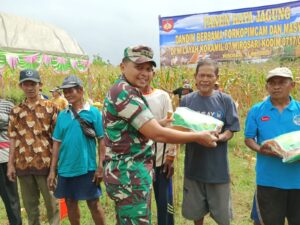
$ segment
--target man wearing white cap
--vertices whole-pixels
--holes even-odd
[[[299,121],[300,113],[300,103],[292,98],[290,94],[295,85],[292,73],[288,68],[282,67],[269,71],[266,78],[266,89],[270,96],[263,101],[253,106],[248,113],[245,126],[245,144],[252,150],[257,152],[256,175],[257,190],[255,196],[255,206],[252,213],[252,217],[256,224],[273,225],[285,225],[285,218],[287,218],[289,225],[296,225],[300,224],[300,162],[288,163],[283,163],[279,155],[271,150],[260,146],[263,141],[274,138],[282,134],[300,130],[300,125]]]

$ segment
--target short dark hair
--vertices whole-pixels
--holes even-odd
[[[64,91],[64,89],[75,89],[76,91],[81,90],[83,91],[84,89],[82,86],[78,85],[68,88],[65,88],[61,90]]]
[[[195,75],[197,75],[200,67],[206,65],[213,66],[215,70],[214,71],[216,76],[218,76],[219,70],[219,68],[217,64],[214,60],[208,59],[203,59],[205,60],[201,60],[197,63]]]
[[[74,87],[74,89],[79,90],[84,90],[84,88],[82,86],[78,85]]]
[[[127,63],[131,61],[128,57],[124,57],[122,60],[122,63]]]

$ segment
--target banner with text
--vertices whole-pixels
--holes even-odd
[[[259,7],[197,14],[165,17],[159,17],[160,33],[160,46],[161,66],[169,66],[195,64],[201,59],[207,58],[219,61],[238,60],[247,60],[254,61],[276,57],[300,57],[300,1],[285,3]]]

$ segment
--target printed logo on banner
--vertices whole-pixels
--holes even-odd
[[[300,125],[300,115],[295,115],[293,119],[294,124],[298,125],[299,127]]]
[[[171,31],[174,27],[174,23],[173,19],[164,19],[166,20],[162,20],[162,26],[163,30],[167,32]]]

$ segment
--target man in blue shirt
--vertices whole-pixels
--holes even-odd
[[[292,73],[288,68],[282,67],[270,71],[266,78],[266,89],[270,95],[266,100],[255,105],[251,108],[247,116],[245,128],[245,144],[252,150],[257,152],[256,175],[257,190],[255,198],[257,215],[260,224],[271,225],[283,225],[286,217],[290,225],[300,225],[300,162],[289,163],[283,163],[279,155],[267,148],[261,147],[261,143],[266,140],[271,139],[286,133],[300,130],[300,124],[294,119],[300,116],[300,103],[292,98],[290,94],[295,85],[293,78]]]
[[[103,170],[102,163],[105,149],[103,139],[102,116],[99,110],[94,107],[84,103],[83,94],[83,88],[82,81],[74,75],[69,75],[63,82],[61,88],[66,98],[71,105],[59,114],[53,135],[53,153],[48,183],[49,188],[53,189],[55,185],[56,167],[58,170],[58,182],[54,194],[56,198],[65,198],[67,203],[68,215],[71,224],[80,224],[80,214],[78,204],[78,200],[86,200],[94,221],[98,225],[104,225],[104,213],[99,201],[99,197],[102,193],[99,185],[103,176]],[[98,143],[99,166],[97,168],[96,155],[96,139],[90,137],[85,134],[77,116],[91,124],[95,132]]]

